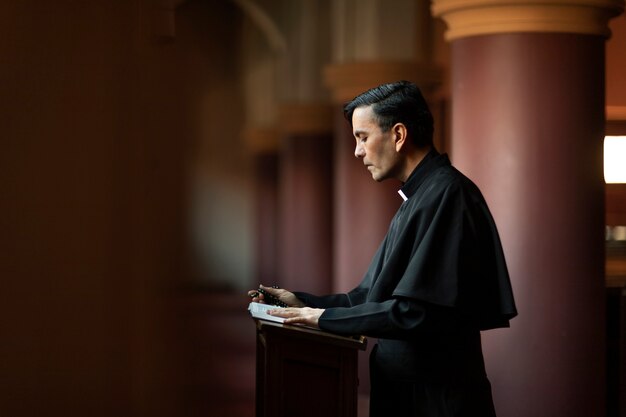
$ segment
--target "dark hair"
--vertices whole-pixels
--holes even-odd
[[[352,125],[352,116],[355,109],[361,107],[366,107],[371,105],[381,131],[387,131],[397,123],[401,123],[405,125],[413,142],[419,147],[430,146],[433,142],[433,118],[427,104],[418,87],[412,83],[405,80],[392,83],[384,84],[369,90],[359,95],[344,106],[344,116]]]

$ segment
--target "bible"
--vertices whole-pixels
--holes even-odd
[[[285,319],[281,317],[273,316],[270,315],[266,312],[269,310],[283,308],[274,305],[264,304],[254,302],[250,302],[248,309],[252,317],[264,320],[278,322],[283,323]]]

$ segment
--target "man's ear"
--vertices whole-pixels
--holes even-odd
[[[396,152],[400,152],[403,147],[405,147],[408,139],[408,132],[406,126],[402,123],[396,123],[391,129],[394,139]]]

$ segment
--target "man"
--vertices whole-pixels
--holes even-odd
[[[433,120],[427,105],[418,88],[412,83],[402,81],[377,87],[360,95],[345,106],[344,114],[352,126],[356,141],[355,156],[361,159],[375,181],[394,178],[403,182],[399,192],[404,201],[397,212],[361,283],[349,293],[321,296],[266,287],[261,289],[291,307],[272,310],[271,314],[286,318],[285,323],[309,325],[340,334],[361,334],[379,339],[370,356],[371,391],[370,416],[457,416],[480,417],[495,416],[490,385],[485,372],[479,331],[508,326],[509,320],[517,314],[505,261],[496,227],[481,192],[470,180],[450,165],[448,157],[437,152],[432,144]],[[263,302],[264,296],[250,292],[254,301]]]

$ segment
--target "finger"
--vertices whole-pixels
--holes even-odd
[[[275,288],[262,285],[259,286],[259,287],[269,293],[275,296],[277,296],[282,290]]]
[[[286,318],[284,322],[285,324],[302,325],[314,326],[313,322],[311,321],[309,317],[303,316],[296,316],[298,317]]]
[[[255,297],[253,297],[251,301],[254,302],[260,303],[264,303],[264,298],[263,294],[259,294]]]
[[[275,308],[271,310],[267,310],[267,314],[268,314],[271,316],[284,317],[288,317],[289,313],[286,308]]]
[[[286,318],[292,316],[293,316],[294,313],[290,310],[292,309],[284,308],[279,308],[281,309],[276,309],[268,310],[268,314],[274,316]]]

